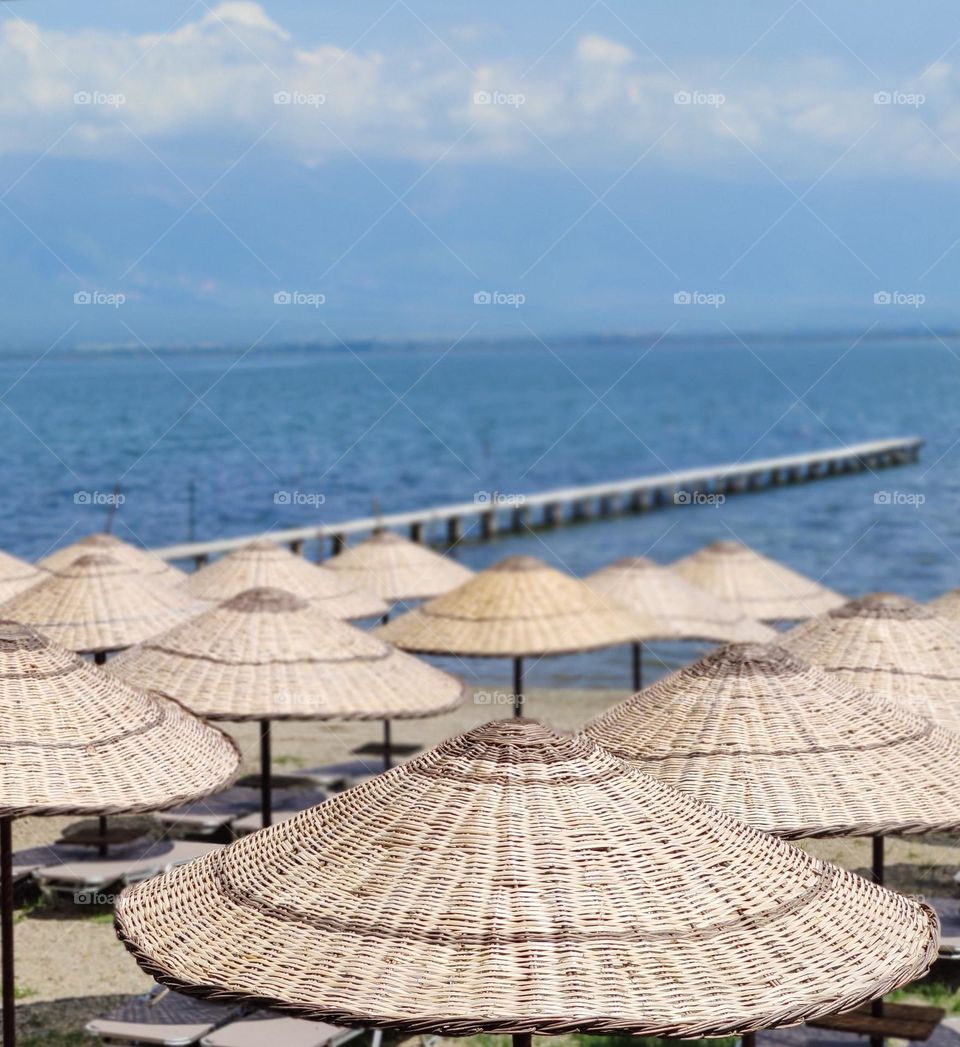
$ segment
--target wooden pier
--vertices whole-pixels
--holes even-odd
[[[351,536],[364,536],[378,529],[406,530],[412,540],[424,542],[432,532],[438,544],[453,544],[465,538],[471,525],[480,524],[475,540],[489,540],[499,533],[558,527],[565,524],[700,502],[718,494],[728,496],[906,464],[917,460],[924,440],[918,436],[874,441],[769,459],[701,467],[682,471],[524,495],[482,491],[472,501],[335,523],[271,531],[268,538],[302,553],[307,542],[318,543],[318,560],[324,557],[328,540],[331,554],[343,549]],[[203,542],[193,542],[156,549],[157,554],[167,560],[193,561],[199,567],[212,556],[232,551],[261,536],[249,535]]]

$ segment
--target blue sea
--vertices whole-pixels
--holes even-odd
[[[124,498],[112,526],[116,535],[149,546],[251,533],[471,499],[479,492],[522,493],[715,463],[792,453],[889,436],[919,434],[929,441],[916,465],[730,498],[722,506],[689,506],[460,547],[455,555],[478,568],[516,551],[537,555],[579,575],[627,553],[668,561],[716,538],[736,537],[850,595],[885,588],[923,599],[960,584],[960,427],[960,342],[921,337],[873,341],[840,335],[817,339],[745,338],[744,342],[684,343],[648,339],[540,344],[226,350],[54,353],[40,358],[12,355],[0,359],[0,430],[5,448],[0,547],[31,559],[106,524],[108,496],[118,487]],[[618,652],[542,661],[532,671],[532,683],[622,685],[628,673],[627,653]],[[692,655],[691,649],[666,644],[651,655],[660,670]],[[502,675],[493,664],[478,671],[487,679]]]

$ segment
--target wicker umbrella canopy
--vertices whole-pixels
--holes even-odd
[[[86,535],[68,546],[61,547],[39,561],[39,566],[47,570],[56,572],[69,568],[79,556],[90,554],[109,554],[120,562],[145,574],[163,577],[174,584],[179,584],[187,578],[187,574],[149,551],[122,540],[109,533],[102,532]]]
[[[798,1021],[850,1007],[922,974],[937,954],[937,916],[916,900],[894,894],[729,818],[622,763],[584,738],[562,737],[530,720],[489,723],[293,819],[123,892],[116,909],[117,932],[144,969],[167,985],[201,996],[260,1001],[308,1018],[443,1034],[609,1032],[651,1035],[711,1036]]]
[[[3,551],[0,551],[0,602],[5,601],[35,584],[46,576],[46,572],[40,568]]]
[[[844,603],[845,598],[818,583],[738,542],[725,540],[715,542],[673,563],[670,568],[691,584],[734,605],[751,618],[761,621],[790,621],[807,619],[826,612]]]
[[[951,730],[960,732],[960,626],[936,614],[932,609],[903,596],[877,592],[851,601],[826,615],[797,626],[781,636],[782,645],[801,658],[837,674],[858,687],[916,712]]]
[[[936,598],[928,602],[927,606],[941,617],[956,621],[960,620],[960,589],[952,589],[942,594]]]
[[[840,677],[804,662],[777,645],[735,644],[723,648],[657,682],[588,723],[583,732],[606,749],[666,783],[719,808],[755,828],[789,838],[957,831],[960,826],[960,797],[954,784],[960,777],[960,738],[923,718],[861,691]]]
[[[358,587],[374,593],[389,603],[415,599],[427,599],[449,591],[469,580],[473,574],[471,570],[451,558],[437,553],[392,531],[379,531],[357,545],[346,549],[326,562],[325,566],[341,573],[342,577],[351,579]]]
[[[231,783],[239,765],[239,751],[228,737],[171,700],[137,690],[95,668],[27,626],[8,620],[0,620],[0,935],[2,939],[3,1043],[13,1047],[15,1040],[12,850],[11,819],[21,815],[106,814],[155,810],[198,799]]]
[[[749,618],[735,606],[694,587],[671,570],[643,557],[632,556],[621,559],[602,568],[583,580],[596,592],[618,604],[629,609],[649,623],[649,631],[641,638],[651,640],[703,640],[721,642],[761,642],[774,638],[775,631],[755,620]]]
[[[360,720],[425,717],[453,710],[462,698],[464,687],[459,680],[351,625],[331,617],[313,603],[282,590],[263,588],[247,591],[120,654],[108,664],[109,670],[126,680],[177,698],[197,713],[211,719],[245,720],[274,719],[333,719]]]
[[[356,619],[383,615],[389,608],[376,594],[356,587],[353,583],[326,568],[315,564],[266,539],[260,539],[224,556],[189,576],[187,586],[196,597],[218,603],[251,589],[265,587],[282,589],[311,600],[333,617],[344,619]]]
[[[403,649],[432,654],[454,654],[473,657],[518,657],[582,652],[631,641],[643,634],[646,623],[641,618],[601,597],[579,580],[566,575],[531,556],[512,556],[480,573],[456,589],[433,599],[376,630],[377,635]]]
[[[49,574],[47,578],[0,605],[0,615],[34,626],[60,645],[77,652],[102,652],[124,648],[170,626],[197,611],[197,604],[188,594],[169,585],[165,578],[144,574],[108,554],[83,554],[66,568]]]

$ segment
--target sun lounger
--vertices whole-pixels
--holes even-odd
[[[179,837],[192,836],[207,838],[220,834],[230,834],[235,821],[259,810],[261,802],[260,790],[235,786],[223,792],[188,805],[157,813],[156,817],[170,835]],[[306,792],[302,789],[281,789],[273,791],[273,804],[276,809],[292,808]]]
[[[960,904],[955,898],[943,897],[928,897],[924,900],[937,911],[941,926],[939,954],[942,959],[960,959]]]
[[[322,766],[303,770],[297,773],[302,777],[309,778],[318,785],[332,791],[341,791],[374,777],[382,771],[379,761],[358,759],[341,763]]]
[[[201,1047],[305,1047],[337,1047],[362,1034],[363,1030],[345,1028],[323,1023],[287,1017],[268,1011],[260,1011],[230,1023],[201,1038]]]
[[[147,995],[126,1001],[102,1017],[87,1024],[86,1031],[99,1037],[104,1044],[117,1045],[165,1045],[171,1047],[195,1044],[203,1037],[242,1013],[241,1006],[194,999],[158,986]]]
[[[284,801],[282,805],[274,804],[272,812],[272,823],[277,824],[287,820],[300,812],[323,802],[328,798],[328,794],[321,790],[300,790],[298,794]],[[262,812],[258,810],[234,821],[232,827],[234,834],[240,836],[259,831],[262,827]]]
[[[70,847],[71,856],[36,869],[34,874],[43,892],[50,896],[71,896],[76,904],[112,904],[112,889],[141,881],[175,866],[194,859],[216,845],[169,840],[160,840],[141,845],[113,849],[105,859],[89,849],[77,856],[77,848]]]

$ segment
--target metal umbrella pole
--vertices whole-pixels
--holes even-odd
[[[389,719],[384,719],[383,724],[383,766],[385,771],[392,769],[392,755],[391,724]],[[389,610],[381,616],[381,625],[386,625],[390,619],[390,612]]]
[[[635,641],[632,645],[632,664],[633,686],[634,693],[639,692],[642,688],[642,657],[643,647],[642,643]]]
[[[872,881],[879,886],[884,886],[885,871],[884,836],[873,836],[872,841]],[[882,996],[871,1002],[871,1015],[878,1018],[882,1018],[884,1014],[884,1001]],[[884,1047],[884,1037],[880,1035],[870,1035],[870,1047]]]
[[[271,754],[271,722],[268,718],[260,721],[260,781],[261,803],[261,817],[262,827],[266,828],[271,824],[272,816],[272,785]]]
[[[14,908],[12,862],[12,817],[7,816],[0,818],[0,912],[0,936],[2,940],[2,1020],[3,1044],[12,1047],[16,1041],[14,955]]]
[[[523,689],[523,661],[522,657],[515,657],[513,661],[513,714],[517,719],[523,715],[523,704],[524,700]]]

